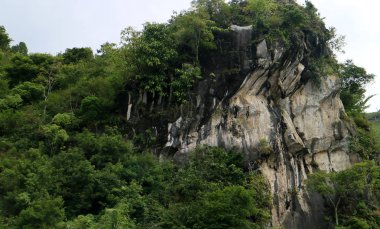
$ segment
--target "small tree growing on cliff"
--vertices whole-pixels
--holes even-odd
[[[371,74],[368,74],[364,68],[355,65],[352,60],[347,60],[345,63],[340,65],[340,76],[342,80],[342,86],[341,99],[344,105],[346,111],[353,116],[359,113],[363,113],[366,108],[367,108],[366,104],[371,97],[366,98],[365,95],[366,89],[365,91],[365,86],[369,83],[374,79],[375,75]]]
[[[321,194],[334,213],[335,225],[338,226],[342,217],[344,226],[352,226],[356,223],[358,219],[368,225],[374,225],[367,228],[376,228],[380,225],[378,223],[379,217],[375,215],[379,208],[379,199],[380,195],[379,191],[380,185],[380,167],[376,165],[372,160],[367,162],[359,163],[355,165],[350,169],[344,171],[328,173],[320,172],[310,175],[307,181],[307,186],[310,191]],[[366,209],[365,211],[360,209]]]
[[[342,199],[343,193],[342,195],[341,191],[345,190],[340,187],[341,185],[336,178],[337,178],[336,173],[331,173],[317,172],[319,173],[312,174],[307,181],[307,185],[310,190],[310,191],[319,193],[320,194],[326,199],[329,205],[329,206],[333,208],[335,221],[335,225],[339,225],[338,209],[339,209]]]
[[[187,65],[186,63],[182,65],[182,68],[178,69],[176,69],[176,76],[171,83],[172,86],[174,91],[174,98],[175,96],[177,102],[181,103],[185,101],[187,96],[190,96],[190,89],[193,85],[196,80],[201,78],[201,71],[199,67],[188,64]]]

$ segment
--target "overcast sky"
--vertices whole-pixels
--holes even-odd
[[[189,8],[191,0],[0,0],[0,25],[4,25],[14,42],[25,41],[30,52],[40,52],[56,54],[72,47],[91,47],[95,51],[105,42],[119,43],[120,31],[127,26],[132,26],[138,29],[145,22],[164,22],[169,19],[173,11],[179,11]],[[376,82],[368,86],[368,94],[379,94],[370,101],[371,106],[369,111],[380,110],[380,62],[377,58],[380,54],[380,15],[378,11],[380,7],[380,0],[312,0],[313,4],[318,8],[327,25],[336,27],[339,34],[345,35],[347,44],[345,48],[346,53],[339,56],[339,60],[353,59],[355,64],[366,68],[368,72],[377,75]]]

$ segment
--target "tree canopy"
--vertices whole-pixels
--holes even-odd
[[[309,189],[322,195],[326,200],[333,217],[336,226],[343,225],[349,228],[378,228],[380,225],[380,217],[377,213],[380,202],[380,168],[372,161],[358,163],[350,169],[341,172],[321,173],[323,172],[312,174],[307,181],[307,185]]]
[[[195,0],[190,9],[177,13],[166,23],[146,23],[140,32],[129,27],[122,31],[120,44],[105,43],[95,52],[89,47],[71,47],[57,55],[30,53],[24,41],[11,45],[11,40],[4,27],[0,25],[0,228],[267,228],[270,218],[272,201],[268,183],[260,172],[246,171],[241,153],[230,150],[205,146],[196,148],[182,164],[172,161],[172,148],[159,153],[164,140],[157,135],[157,126],[168,123],[187,106],[191,106],[192,93],[202,79],[205,83],[216,83],[215,73],[208,72],[208,67],[220,68],[211,61],[210,55],[225,55],[222,43],[227,41],[231,25],[253,26],[252,43],[265,39],[270,44],[278,44],[289,50],[300,44],[310,47],[303,63],[307,68],[318,73],[312,77],[323,80],[321,76],[331,72],[340,76],[343,81],[341,97],[348,115],[342,110],[342,118],[353,119],[359,128],[351,143],[351,151],[368,160],[374,160],[379,151],[373,139],[370,125],[363,115],[365,107],[364,86],[375,77],[349,61],[338,65],[333,53],[336,42],[335,32],[326,28],[315,7],[308,0],[303,7],[293,1],[261,0]],[[309,179],[310,190],[320,193],[326,200],[338,224],[353,228],[374,228],[378,227],[379,167],[372,162],[366,162],[340,173],[317,173]],[[271,153],[267,142],[259,141],[263,152]],[[136,119],[145,119],[141,124]]]

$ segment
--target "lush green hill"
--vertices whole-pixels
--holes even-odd
[[[121,44],[103,44],[95,55],[90,48],[73,48],[57,55],[34,53],[30,55],[24,42],[11,46],[11,40],[4,27],[0,25],[0,228],[266,228],[270,220],[271,198],[267,183],[261,174],[245,166],[241,154],[219,148],[203,147],[196,149],[183,164],[175,163],[170,158],[170,148],[157,157],[163,141],[157,135],[156,125],[169,116],[181,112],[200,79],[214,81],[215,73],[210,71],[215,56],[226,51],[221,45],[227,42],[231,25],[251,25],[253,30],[252,41],[266,40],[270,43],[283,46],[289,56],[296,49],[308,43],[303,63],[310,74],[304,76],[317,82],[323,80],[322,75],[337,73],[337,68],[344,67],[342,76],[346,79],[342,97],[348,112],[356,115],[356,124],[363,129],[355,145],[358,152],[365,156],[373,154],[368,149],[372,139],[367,137],[367,121],[362,119],[361,105],[364,69],[357,68],[351,61],[340,67],[332,51],[340,47],[334,29],[327,29],[317,10],[308,0],[304,6],[297,5],[294,1],[272,0],[233,0],[227,3],[222,0],[196,0],[191,9],[174,15],[168,23],[145,23],[142,32],[127,28],[122,33]],[[375,224],[376,203],[370,201],[377,193],[365,196],[362,192],[370,190],[367,182],[354,190],[344,191],[338,213],[345,225],[353,225],[359,217],[361,223]],[[231,74],[238,70],[234,62],[223,63]],[[147,106],[146,99],[162,107],[156,112],[152,112],[152,106]],[[354,173],[356,180],[365,181],[362,173]],[[130,119],[129,100],[135,104]],[[297,208],[298,202],[289,202],[287,207]],[[137,119],[149,120],[142,125],[136,125]],[[224,68],[216,66],[224,75]],[[232,59],[239,60],[239,54]],[[333,190],[329,186],[324,191]]]
[[[294,40],[303,45],[306,36],[313,50],[308,50],[307,65],[311,68],[321,65],[321,60],[334,61],[328,42],[334,39],[334,32],[326,28],[311,2],[302,7],[291,1],[251,0],[247,1],[195,0],[191,9],[174,15],[168,23],[145,23],[142,32],[129,28],[122,30],[121,45],[107,43],[101,46],[96,54],[89,48],[71,48],[58,55],[40,54],[28,54],[26,43],[11,46],[11,40],[4,27],[0,25],[0,228],[264,228],[270,220],[270,193],[261,175],[247,171],[240,155],[220,149],[204,147],[191,154],[187,164],[178,165],[169,159],[155,157],[163,141],[156,133],[155,126],[173,114],[178,113],[198,82],[214,75],[209,71],[214,56],[218,56],[226,47],[219,47],[227,41],[231,25],[251,25],[255,32],[251,41],[266,39],[290,49]],[[161,109],[153,112],[145,100],[160,104]],[[129,103],[132,99],[134,103],[131,120],[128,116]],[[235,72],[234,63],[224,63],[229,72]],[[142,125],[135,125],[137,119],[149,120]]]

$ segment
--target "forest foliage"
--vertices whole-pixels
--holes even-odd
[[[59,54],[29,53],[24,41],[12,46],[11,40],[4,27],[0,26],[0,227],[5,228],[265,228],[270,220],[271,199],[268,185],[261,174],[244,169],[242,156],[237,152],[204,146],[196,149],[185,164],[176,164],[169,159],[158,158],[154,149],[157,140],[151,130],[135,134],[126,125],[123,99],[125,94],[147,92],[154,97],[168,100],[168,107],[179,106],[187,101],[196,83],[205,78],[204,72],[206,55],[218,48],[217,34],[228,32],[231,25],[253,25],[254,40],[266,39],[270,42],[280,42],[286,47],[292,47],[292,41],[302,39],[305,34],[319,40],[325,47],[324,51],[312,53],[305,64],[311,69],[331,69],[345,80],[342,97],[347,112],[361,130],[352,143],[352,149],[367,159],[373,159],[378,152],[363,115],[365,103],[364,86],[374,77],[350,62],[340,65],[334,60],[333,49],[339,49],[339,41],[333,29],[327,29],[314,6],[307,0],[305,6],[273,0],[233,0],[227,3],[221,0],[194,0],[191,9],[176,14],[166,23],[146,23],[141,32],[128,27],[121,32],[121,44],[104,43],[95,54],[88,47],[70,48]],[[360,205],[363,211],[375,210],[365,202],[349,202],[352,209]],[[367,198],[362,191],[354,197]],[[378,194],[372,189],[371,198]],[[334,180],[335,176],[322,179]],[[376,173],[376,165],[370,164]]]

